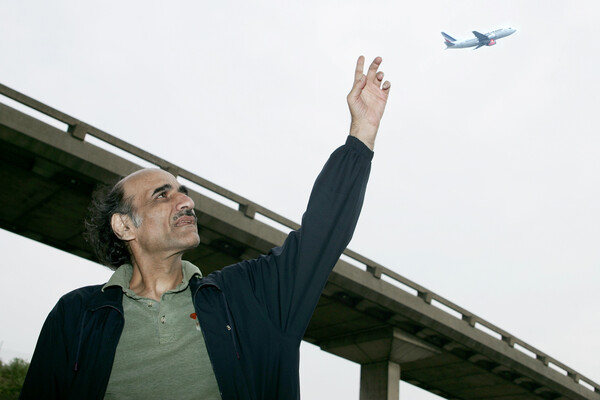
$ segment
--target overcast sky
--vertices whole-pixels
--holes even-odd
[[[207,2],[95,1],[3,1],[0,21],[0,82],[227,188],[298,222],[314,179],[330,153],[344,141],[350,121],[345,98],[351,86],[357,56],[383,56],[382,69],[393,85],[381,127],[364,209],[350,248],[419,283],[545,352],[596,382],[600,381],[600,321],[598,317],[600,273],[600,106],[599,44],[598,1],[531,0],[498,1],[268,1]],[[110,274],[105,268],[0,230],[2,261],[0,287],[0,358],[30,357],[44,318],[61,295],[77,287],[105,281]],[[301,366],[302,394],[305,399],[358,398],[359,366],[303,344]],[[510,25],[518,31],[489,48],[445,50],[440,30],[460,39]],[[402,383],[402,398],[422,400],[438,398]]]

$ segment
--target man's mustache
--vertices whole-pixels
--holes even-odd
[[[197,223],[197,218],[193,209],[184,209],[176,214],[173,218],[174,222],[175,221],[184,216],[189,216],[194,217],[195,223]]]

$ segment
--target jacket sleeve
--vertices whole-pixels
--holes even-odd
[[[62,298],[50,313],[47,318],[42,328],[19,398],[22,399],[57,399],[66,397],[63,391],[65,378],[59,372],[67,370],[67,352],[64,335],[64,304]]]
[[[349,136],[345,144],[333,152],[314,184],[306,211],[303,216],[300,229],[290,233],[282,246],[274,248],[266,256],[245,263],[245,267],[237,270],[249,275],[246,278],[256,299],[263,304],[269,319],[286,334],[299,339],[303,336],[330,273],[352,236],[358,219],[363,202],[370,169],[373,152],[355,137]]]

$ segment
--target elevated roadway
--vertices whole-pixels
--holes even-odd
[[[437,294],[354,252],[347,250],[330,277],[304,338],[323,350],[361,364],[361,400],[397,399],[400,379],[448,399],[493,399],[497,400],[572,399],[600,400],[600,385],[550,356]],[[287,235],[279,227],[297,229],[297,224],[249,200],[111,135],[0,84],[0,186],[0,227],[7,230],[91,260],[94,256],[82,237],[83,223],[92,190],[99,184],[107,183],[147,165],[153,165],[169,171],[190,187],[198,218],[201,245],[185,257],[207,273],[242,259],[255,257],[282,243]],[[133,156],[123,157],[117,153],[123,151]]]

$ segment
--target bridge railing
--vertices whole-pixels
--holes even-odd
[[[99,129],[61,112],[0,83],[0,101],[7,98],[17,103],[15,108],[35,117],[34,110],[66,126],[64,132],[81,141],[86,141],[89,135],[136,158],[151,164],[190,181],[216,195],[216,200],[220,197],[236,204],[239,211],[252,220],[259,214],[266,218],[261,220],[281,230],[287,228],[294,230],[300,228],[299,224],[180,167],[111,135]],[[379,264],[347,248],[343,254],[351,260],[353,265],[363,268],[376,279],[383,279],[393,284],[401,290],[416,295],[426,303],[462,320],[474,329],[478,329],[503,342],[510,347],[523,353],[570,378],[575,382],[592,391],[600,394],[600,385],[584,376],[552,357],[487,321],[426,288]]]
[[[453,316],[461,319],[474,329],[478,329],[503,342],[507,345],[542,363],[547,367],[551,368],[567,376],[588,389],[600,394],[600,385],[545,353],[514,336],[502,329],[478,316],[470,312],[441,296],[402,276],[364,257],[349,250],[346,250],[345,254],[360,262],[366,266],[367,271],[371,273],[376,279],[381,279],[385,276],[391,278],[391,280],[401,284],[399,289],[407,291],[402,286],[412,289],[416,294],[420,298],[426,303],[440,309]]]

